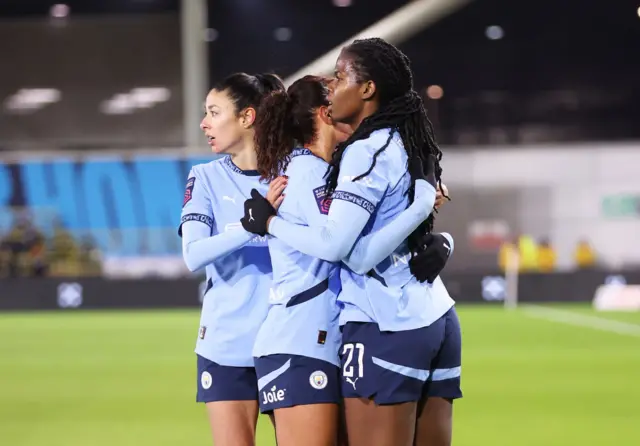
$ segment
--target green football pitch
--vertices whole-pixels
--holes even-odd
[[[196,384],[194,346],[199,316],[196,311],[80,311],[71,313],[6,313],[0,315],[0,445],[15,446],[211,445],[204,408],[194,402]],[[640,313],[596,313],[586,307],[556,306],[534,311],[525,307],[509,312],[500,307],[464,306],[458,307],[463,329],[463,399],[455,403],[454,445],[459,446],[640,446]],[[267,420],[261,419],[257,445],[274,445],[273,433]]]

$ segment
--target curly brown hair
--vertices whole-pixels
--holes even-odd
[[[263,179],[271,181],[283,173],[286,169],[290,160],[291,153],[297,144],[304,146],[313,143],[316,138],[315,112],[319,106],[329,106],[328,93],[329,80],[321,77],[308,75],[296,81],[286,91],[274,91],[262,100],[254,124],[258,167],[258,171]]]

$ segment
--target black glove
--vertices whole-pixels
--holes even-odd
[[[276,211],[266,198],[261,195],[256,189],[251,189],[251,198],[244,202],[244,217],[240,220],[243,227],[246,231],[262,236],[267,235],[267,222],[270,216],[276,216]]]
[[[417,157],[411,159],[409,167],[409,171],[415,179],[420,179],[424,180],[430,184],[436,189],[437,185],[435,171],[436,157],[430,153],[424,161]]]
[[[436,233],[437,234],[427,234],[422,241],[422,249],[418,250],[419,254],[415,255],[410,259],[409,264],[411,273],[422,283],[426,281],[430,284],[433,282],[444,268],[448,260],[451,253],[451,246],[449,241],[444,235]]]

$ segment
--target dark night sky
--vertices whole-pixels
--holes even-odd
[[[486,130],[493,126],[558,125],[564,129],[554,138],[609,139],[640,137],[640,107],[636,107],[640,99],[640,61],[640,33],[639,0],[538,0],[532,3],[509,0],[478,0],[401,44],[400,48],[412,59],[416,88],[423,92],[427,85],[438,84],[444,88],[444,97],[438,104],[438,120],[444,125],[440,132],[445,140],[454,140],[458,133],[470,126],[480,126]],[[289,75],[357,32],[405,4],[408,0],[354,0],[351,7],[336,8],[330,0],[211,0],[208,21],[218,37],[209,44],[210,81],[215,81],[234,71],[258,72],[274,71],[283,76]],[[130,14],[179,14],[179,0],[75,0],[66,2],[71,8],[70,21],[79,16]],[[0,0],[0,24],[24,19],[45,21],[49,8],[56,2],[41,0]],[[489,40],[484,33],[491,25],[501,26],[503,39]],[[279,41],[274,38],[274,29],[287,27],[291,33],[291,40]]]

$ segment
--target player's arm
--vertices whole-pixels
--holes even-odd
[[[225,256],[241,247],[250,241],[255,236],[245,231],[241,228],[211,236],[214,221],[211,203],[207,190],[199,179],[196,171],[192,169],[188,178],[180,224],[178,233],[182,238],[182,248],[185,264],[190,271],[196,271],[217,259]]]
[[[368,146],[366,140],[356,142],[345,151],[340,168],[340,177],[338,185],[333,195],[325,224],[318,226],[303,226],[290,223],[279,217],[272,218],[268,227],[268,232],[302,253],[328,261],[338,262],[347,256],[368,222],[378,203],[386,191],[388,183],[385,177],[383,156],[379,157],[377,164],[367,177],[354,182],[353,179],[363,173],[369,166],[376,148]]]
[[[356,274],[365,274],[394,252],[401,243],[408,238],[411,233],[416,230],[421,223],[428,218],[432,211],[436,200],[436,190],[433,185],[424,180],[416,180],[414,202],[390,223],[378,230],[359,239],[352,250],[342,261]]]

